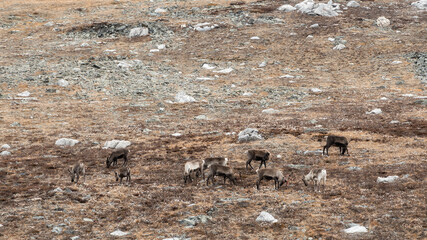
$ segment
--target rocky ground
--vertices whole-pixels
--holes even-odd
[[[347,7],[348,1],[339,0],[340,9],[333,7],[338,16],[331,17],[303,13],[296,10],[289,12],[276,10],[283,4],[294,6],[302,1],[223,1],[187,0],[175,1],[93,0],[69,1],[11,0],[0,3],[0,204],[0,239],[113,239],[122,234],[123,239],[425,239],[427,234],[426,216],[427,64],[427,14],[409,1],[376,0],[357,1],[359,6]],[[202,159],[211,156],[227,156],[238,178],[236,187],[217,179],[215,186],[207,186],[202,179],[186,185],[183,180],[184,163],[191,159]],[[296,175],[289,185],[277,191],[273,189],[273,182],[263,182],[259,191],[255,189],[256,173],[245,169],[246,151],[251,148],[267,148],[273,155],[267,165]],[[104,143],[113,139],[129,141],[132,184],[118,185],[114,178],[114,169],[106,169],[105,160],[112,149],[104,149]],[[311,168],[325,168],[328,173],[326,189],[318,194],[300,180]],[[349,156],[338,156],[338,148],[331,148],[329,157],[320,155],[327,134],[338,134],[349,138]],[[66,169],[79,161],[87,165],[86,183],[72,184]],[[238,141],[238,133],[247,128],[257,129],[263,139],[255,141]],[[58,146],[54,143],[62,137],[79,140],[75,146]],[[263,210],[277,219],[275,223],[255,221]],[[378,177],[399,176],[390,183],[377,182]],[[134,36],[135,28],[148,29],[147,36]],[[348,233],[344,231],[356,225],[366,232]],[[390,22],[376,21],[382,15]]]

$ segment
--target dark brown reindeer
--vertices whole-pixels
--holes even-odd
[[[85,165],[82,163],[77,163],[70,169],[68,169],[69,174],[70,172],[71,182],[72,182],[76,181],[74,182],[78,183],[80,175],[83,175],[84,179],[83,182],[85,182]]]
[[[346,151],[348,156],[349,156],[348,149],[348,142],[346,138],[341,136],[330,135],[327,137],[327,141],[326,145],[323,148],[323,155],[325,155],[325,149],[326,151],[326,155],[328,155],[328,150],[331,146],[335,146],[339,147],[340,153],[342,155],[344,155]]]
[[[206,159],[202,160],[201,168],[202,178],[205,179],[204,170],[209,168],[211,165],[216,164],[224,166],[226,166],[228,162],[228,158],[220,157],[211,157],[207,158],[204,158]]]
[[[212,182],[213,185],[214,183],[214,177],[217,176],[222,176],[224,179],[224,184],[225,184],[227,177],[235,186],[236,184],[236,180],[234,176],[233,175],[233,170],[231,167],[219,165],[218,164],[214,164],[209,167],[209,172],[206,181],[206,185],[208,185],[209,181],[210,178]]]
[[[130,169],[127,167],[122,167],[121,169],[120,167],[119,173],[115,172],[114,171],[115,175],[116,181],[118,181],[120,177],[120,184],[122,184],[122,180],[125,176],[126,178],[126,180],[128,184],[130,183],[131,179]]]
[[[257,190],[259,190],[259,186],[262,180],[264,179],[268,181],[273,180],[274,180],[275,184],[275,189],[279,190],[278,189],[286,182],[287,184],[287,181],[284,176],[282,172],[280,170],[272,168],[265,168],[263,169],[257,169],[256,171],[258,174],[258,179],[256,182]]]
[[[261,162],[259,168],[260,169],[263,163],[266,169],[266,161],[268,161],[270,156],[271,155],[269,151],[262,149],[251,149],[253,150],[248,150],[247,153],[248,159],[246,163],[246,169],[248,169],[248,165],[253,169],[252,165],[251,164],[252,161],[259,161]]]
[[[113,166],[117,165],[117,160],[121,158],[125,159],[124,160],[122,167],[123,166],[127,165],[128,157],[129,150],[125,149],[119,149],[112,152],[108,158],[107,156],[106,164],[108,169],[111,165]]]

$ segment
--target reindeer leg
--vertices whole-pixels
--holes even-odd
[[[259,190],[259,186],[261,181],[261,179],[258,179],[256,183],[257,189],[258,190]]]
[[[261,161],[261,165],[260,163],[259,169],[262,167],[263,161],[262,159]]]

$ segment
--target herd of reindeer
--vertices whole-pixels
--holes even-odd
[[[215,176],[223,177],[225,185],[227,178],[232,183],[236,185],[236,179],[234,175],[233,170],[230,166],[227,166],[228,158],[222,157],[209,157],[201,161],[195,160],[186,162],[184,166],[184,183],[193,181],[191,177],[192,173],[196,177],[202,176],[205,180],[205,170],[208,170],[206,185],[209,185],[209,179],[213,185]],[[270,158],[270,151],[263,149],[252,149],[247,151],[248,158],[246,162],[246,169],[249,167],[253,168],[251,164],[252,161],[260,161],[260,166],[256,171],[258,175],[256,186],[258,190],[262,180],[274,180],[275,185],[275,189],[279,189],[284,183],[288,183],[289,179],[294,176],[291,172],[286,179],[281,170],[276,168],[267,168],[266,163]],[[116,166],[118,159],[124,158],[123,164],[118,172],[114,171],[116,181],[120,180],[120,185],[124,177],[129,184],[131,180],[131,175],[130,168],[127,166],[129,150],[125,149],[119,149],[112,152],[108,157],[106,161],[107,169],[111,166]],[[303,176],[302,180],[306,187],[311,180],[314,190],[320,191],[320,185],[322,184],[324,190],[326,182],[326,177],[327,173],[325,169],[312,169],[308,174]],[[327,138],[326,144],[323,148],[323,155],[328,155],[328,151],[331,146],[339,147],[340,154],[343,155],[347,152],[348,156],[348,142],[346,138],[341,136],[329,135]],[[86,173],[84,163],[78,163],[68,170],[71,176],[71,182],[78,182],[80,175],[84,176],[84,182]],[[264,169],[261,168],[264,163]]]

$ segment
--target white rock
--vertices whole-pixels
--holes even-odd
[[[328,40],[332,42],[336,41],[335,40],[335,38],[329,37]]]
[[[202,65],[202,68],[206,69],[211,70],[215,68],[216,68],[216,66],[205,63]]]
[[[393,61],[391,64],[395,65],[400,64],[403,62],[401,61],[395,60],[397,61]]]
[[[183,135],[180,133],[174,133],[170,135],[173,135],[171,136],[178,137]]]
[[[78,236],[74,236],[70,238],[72,239],[70,240],[77,240],[81,238]]]
[[[12,154],[8,151],[2,151],[0,154],[0,156],[8,156]]]
[[[123,236],[130,234],[128,232],[124,232],[120,230],[117,230],[111,233],[110,234],[110,235],[115,236],[120,236],[118,237]]]
[[[214,78],[208,77],[200,77],[196,78],[196,80],[201,81],[207,81],[214,80]]]
[[[226,74],[232,72],[234,69],[230,67],[230,68],[223,69],[218,71],[214,71],[212,72],[218,73],[222,73]]]
[[[391,123],[389,124],[396,124],[400,122],[397,120],[393,120],[389,122]]]
[[[313,10],[315,6],[315,2],[312,0],[304,0],[304,1],[295,5],[295,8],[299,11],[303,13],[312,14]]]
[[[386,18],[383,16],[379,17],[376,21],[376,25],[380,27],[384,27],[382,28],[390,26],[390,20]]]
[[[400,177],[396,176],[389,176],[385,178],[382,177],[378,177],[377,179],[377,183],[390,183],[395,181]]]
[[[130,30],[128,37],[131,38],[136,37],[147,36],[149,33],[149,29],[145,27],[136,27],[138,28],[134,28]]]
[[[384,101],[389,99],[385,97],[381,97],[383,98],[381,98],[379,99]]]
[[[276,156],[279,160],[280,159],[282,158],[282,154],[281,156],[280,154]]]
[[[127,61],[119,61],[117,66],[124,69],[130,69],[128,68],[133,67],[133,64]]]
[[[199,115],[194,118],[197,120],[207,120],[208,118],[204,115]]]
[[[270,109],[266,109],[262,110],[262,113],[273,114],[281,112],[278,110],[272,109],[274,108],[268,108]]]
[[[89,218],[83,218],[83,221],[88,222],[93,222],[93,220]]]
[[[268,212],[262,211],[258,217],[257,217],[256,221],[259,222],[266,222],[275,223],[279,221],[276,219],[270,214]]]
[[[47,27],[52,27],[54,24],[55,23],[51,21],[45,24],[43,25]]]
[[[245,92],[241,95],[246,96],[251,96],[254,94],[250,92]]]
[[[191,96],[187,95],[184,91],[181,91],[177,93],[175,97],[175,102],[180,103],[184,103],[193,102],[197,101]]]
[[[196,31],[201,31],[201,32],[205,31],[209,31],[215,28],[220,27],[216,24],[212,24],[207,22],[203,23],[197,24],[194,26],[194,28]]]
[[[166,45],[164,44],[159,44],[161,45],[157,45],[157,48],[160,50],[162,50],[166,48]]]
[[[278,78],[295,78],[295,76],[286,74],[287,75],[283,75]]]
[[[382,110],[378,108],[375,109],[371,110],[373,111],[367,112],[365,113],[367,114],[381,114],[382,112]]]
[[[347,47],[343,44],[340,44],[336,45],[334,48],[333,46],[333,50],[341,50]]]
[[[156,8],[154,12],[157,13],[164,13],[168,12],[168,10],[163,8],[157,8],[157,10]]]
[[[26,91],[16,94],[21,97],[26,97],[30,96],[30,92]]]
[[[258,67],[261,68],[265,67],[267,64],[266,60],[265,62],[264,60],[261,64],[260,63]]]
[[[277,10],[286,12],[290,12],[296,10],[296,8],[288,4],[287,4],[280,6]]]
[[[103,149],[104,148],[110,148],[114,149],[125,148],[131,145],[131,143],[130,141],[120,140],[113,140],[105,142]]]
[[[357,233],[365,233],[369,231],[363,226],[357,225],[356,225],[354,226],[353,226],[349,228],[344,230],[345,233],[350,233],[348,234]]]
[[[3,144],[0,148],[6,149],[10,149],[11,148],[10,145],[6,144]]]
[[[322,91],[322,90],[318,88],[313,88],[309,90],[312,92],[317,93],[323,92]]]
[[[257,36],[253,36],[255,37],[252,37],[249,39],[253,40],[257,40],[261,39]]]
[[[63,190],[59,187],[58,187],[53,190],[51,191],[54,192],[63,192]]]
[[[314,24],[310,25],[310,28],[315,28],[319,27],[319,24],[315,23],[317,24]]]
[[[335,3],[334,3],[330,0],[327,4],[323,3],[316,3],[312,0],[306,0],[294,6],[300,11],[300,12],[313,15],[317,15],[331,17],[338,16],[339,4]]]
[[[3,227],[2,223],[1,225],[0,223],[0,227]]]
[[[157,49],[150,49],[150,52],[159,52],[161,50]]]
[[[353,0],[349,2],[348,2],[346,6],[349,7],[358,7],[361,5],[359,3]]]
[[[69,82],[63,79],[59,79],[57,83],[59,86],[63,87],[67,87],[69,84]]]
[[[80,142],[77,140],[66,138],[60,138],[62,139],[58,139],[55,143],[55,145],[60,146],[69,146],[71,147]]]
[[[248,128],[244,130],[240,132],[239,131],[238,137],[238,141],[241,142],[254,141],[258,140],[262,140],[263,139],[261,135],[259,133],[257,129],[249,128]]]
[[[427,10],[427,0],[422,0],[418,1],[411,3],[412,6],[416,7],[421,10]]]

